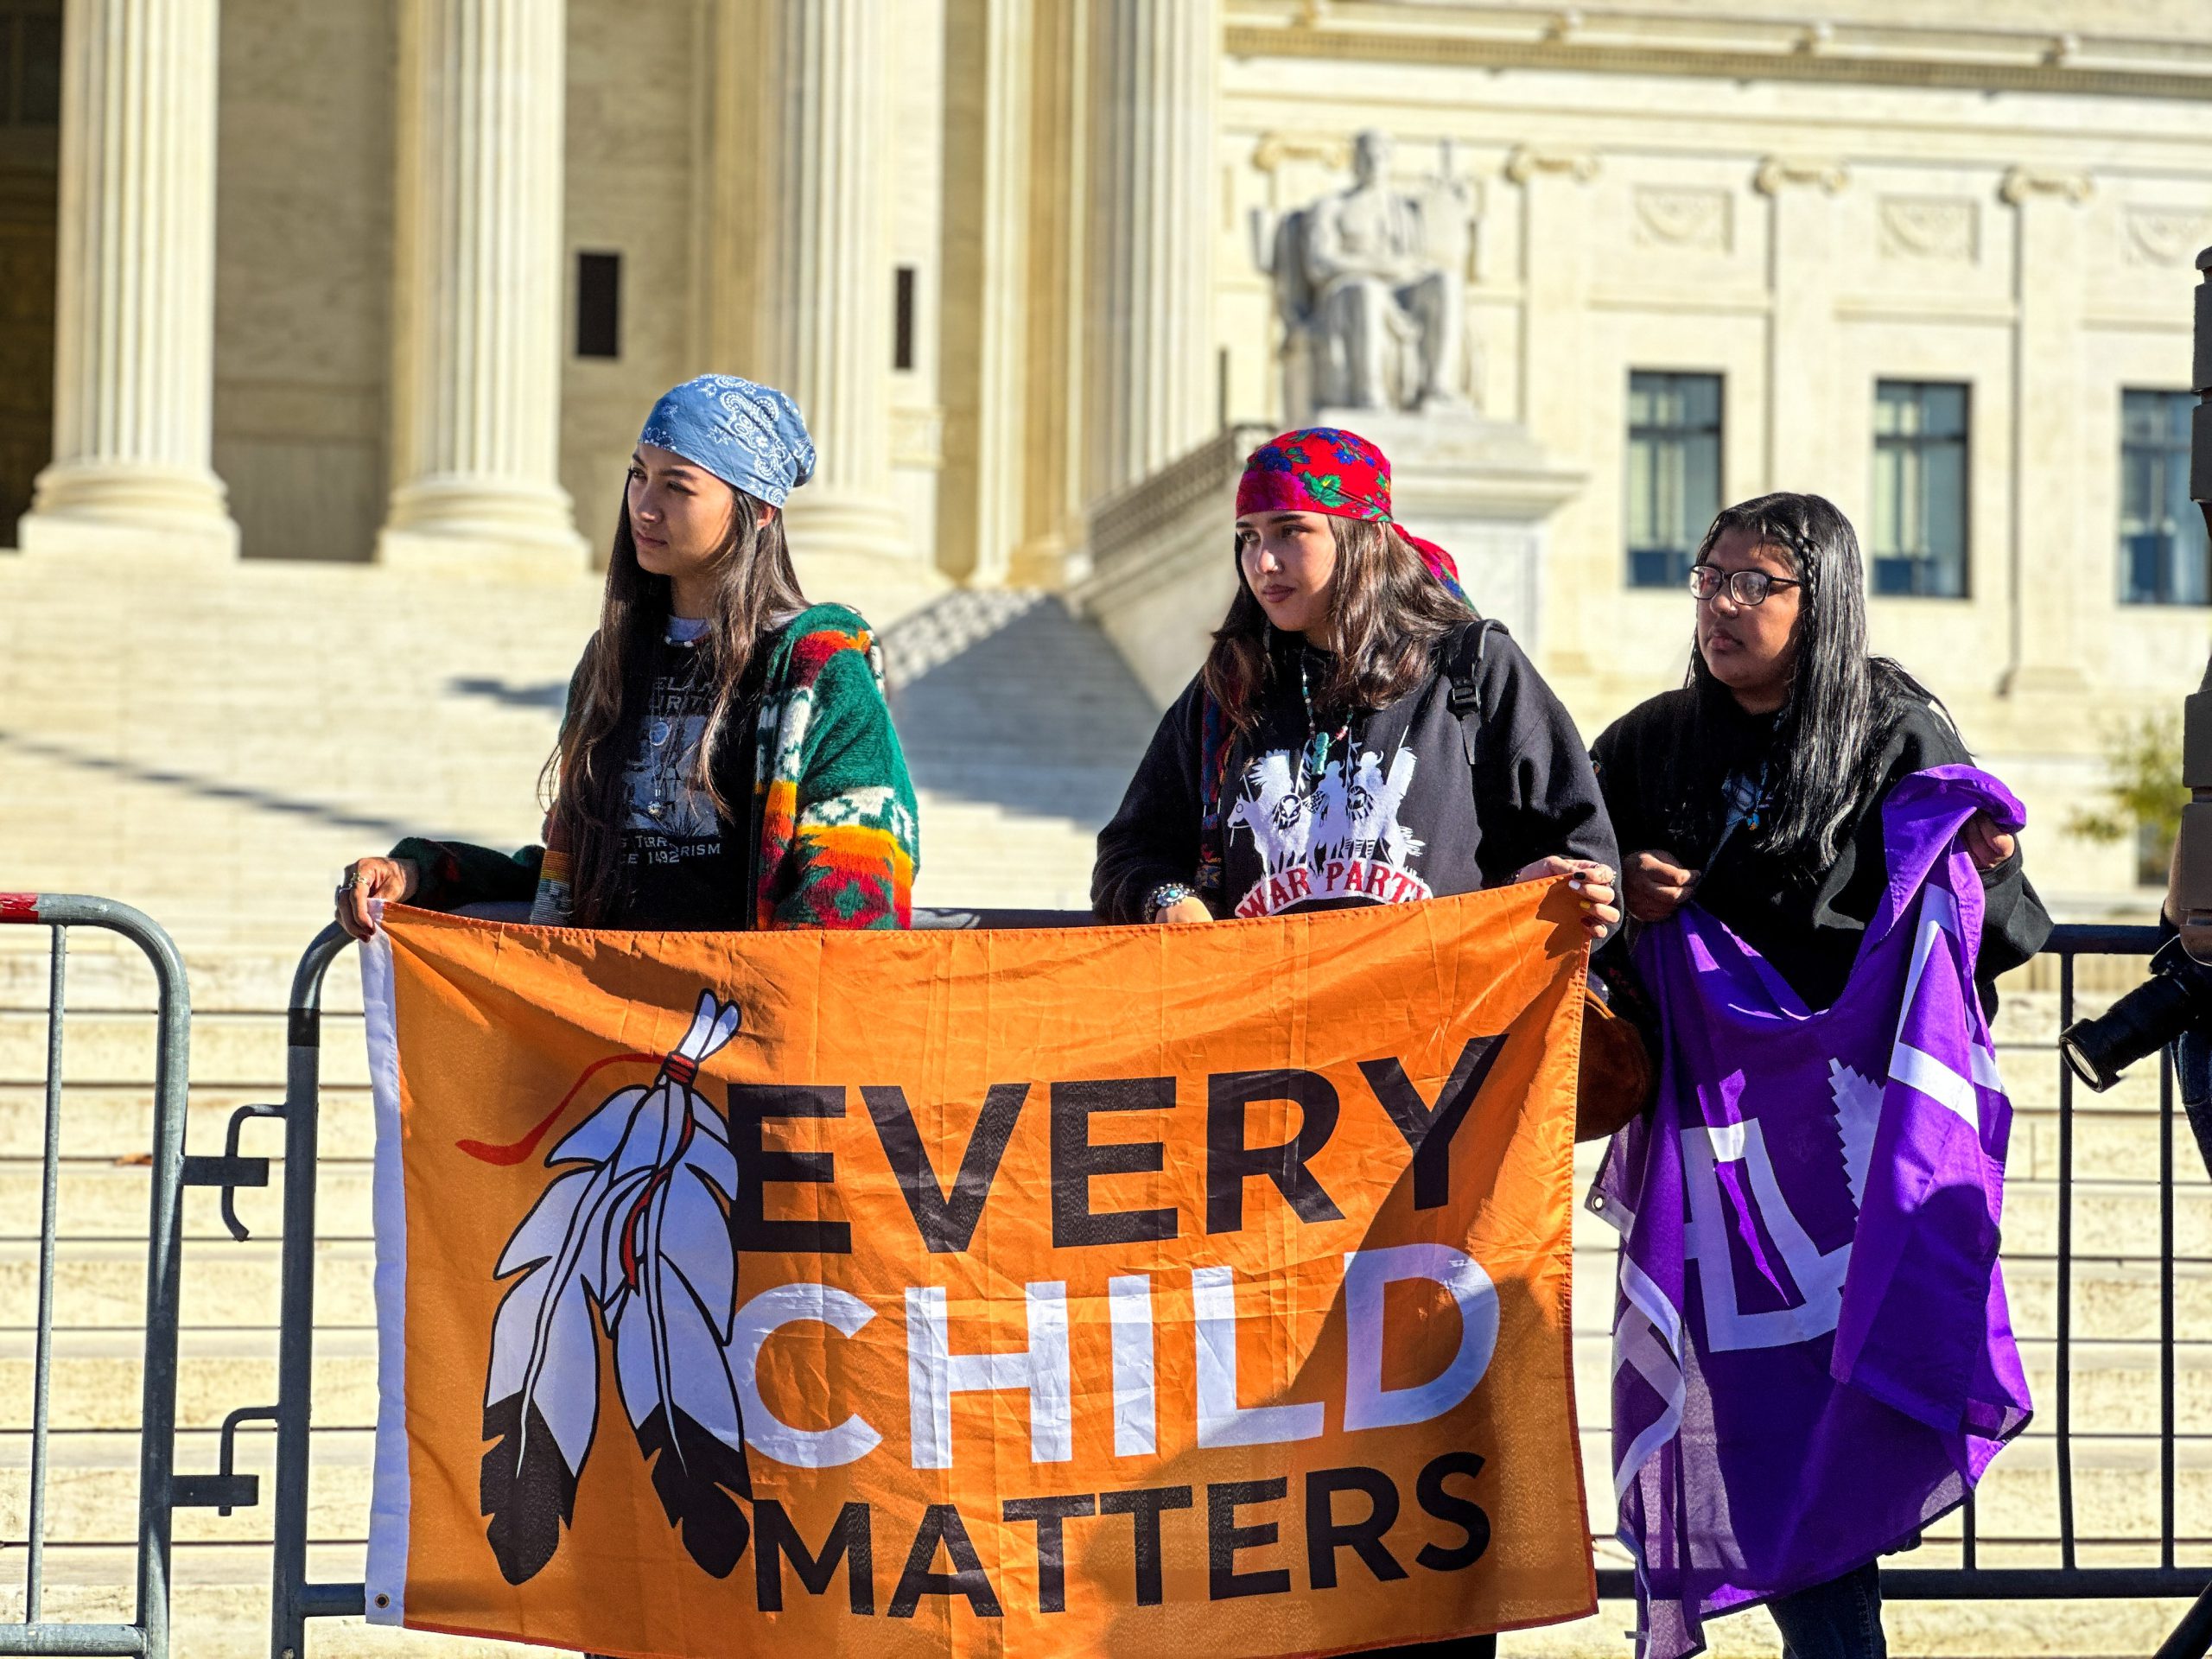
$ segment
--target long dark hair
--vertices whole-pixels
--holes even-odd
[[[645,571],[638,562],[626,499],[614,531],[598,631],[587,648],[561,732],[541,779],[556,841],[569,849],[575,918],[582,925],[603,925],[620,897],[617,853],[628,809],[625,773],[632,756],[671,607],[671,580]],[[791,561],[780,510],[762,518],[762,502],[734,489],[732,527],[714,557],[715,588],[707,632],[694,648],[712,691],[690,782],[725,819],[738,812],[716,785],[715,760],[721,747],[740,736],[728,728],[758,644],[777,622],[806,607]]]
[[[1387,522],[1326,516],[1337,551],[1332,601],[1334,665],[1319,696],[1333,711],[1383,708],[1434,672],[1436,647],[1442,639],[1470,621],[1473,613],[1428,573],[1418,551]],[[1243,734],[1255,725],[1272,664],[1268,648],[1270,631],[1264,611],[1243,578],[1240,553],[1237,557],[1237,588],[1202,668],[1202,682],[1235,732]]]
[[[1802,586],[1791,683],[1766,752],[1766,804],[1751,834],[1762,849],[1799,863],[1812,876],[1832,867],[1848,823],[1879,783],[1881,757],[1896,721],[1911,700],[1930,701],[1897,664],[1868,653],[1862,563],[1854,529],[1843,513],[1822,496],[1784,492],[1764,495],[1727,507],[1715,518],[1696,550],[1699,563],[1732,531],[1785,553]],[[1678,808],[1688,816],[1691,832],[1708,851],[1721,829],[1725,779],[1754,759],[1745,753],[1746,727],[1726,687],[1712,675],[1693,634],[1688,683],[1696,692],[1695,728],[1673,757]]]

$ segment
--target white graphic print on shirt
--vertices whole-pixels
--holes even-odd
[[[716,842],[720,828],[712,799],[692,782],[693,762],[705,734],[707,711],[687,677],[664,673],[654,679],[639,744],[625,772],[629,810],[626,828],[637,835],[679,841]],[[655,861],[664,861],[657,845],[648,851]]]
[[[1262,876],[1236,906],[1239,917],[1268,916],[1302,903],[1352,898],[1381,904],[1429,898],[1431,888],[1411,867],[1426,844],[1408,833],[1398,816],[1418,762],[1414,752],[1405,747],[1392,754],[1386,772],[1380,753],[1368,750],[1351,766],[1349,749],[1333,756],[1317,779],[1308,777],[1294,753],[1277,749],[1256,759],[1243,772],[1238,799],[1225,816],[1227,831],[1249,834],[1261,863]]]

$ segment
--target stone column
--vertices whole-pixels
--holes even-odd
[[[1767,332],[1767,489],[1821,490],[1820,480],[1840,477],[1834,413],[1847,404],[1839,398],[1835,372],[1835,272],[1838,265],[1834,199],[1848,185],[1848,169],[1834,160],[1770,156],[1757,169],[1753,187],[1771,203],[1768,282],[1772,307]],[[1737,488],[1738,499],[1752,493]]]
[[[565,6],[550,0],[403,0],[400,13],[395,258],[392,493],[378,556],[393,565],[571,572],[584,568],[584,546],[557,479],[564,262],[563,195]]]
[[[2082,615],[2108,615],[2113,601],[2109,524],[2100,536],[2083,533],[2081,457],[2113,450],[2114,435],[2082,430],[2081,386],[2085,269],[2081,206],[2093,192],[2086,175],[2015,167],[2003,178],[1999,199],[2015,211],[2014,289],[2018,309],[2012,340],[2012,534],[2007,583],[2012,619],[2007,669],[1999,686],[2003,693],[2044,692],[2077,699],[2086,689],[2078,632]]]
[[[762,378],[793,397],[807,422],[819,456],[813,480],[791,497],[788,524],[795,554],[912,557],[923,543],[922,527],[906,525],[893,496],[891,455],[892,327],[894,286],[889,224],[896,142],[890,121],[889,73],[900,22],[887,0],[763,0],[763,58],[750,84],[772,102],[761,119],[760,317],[755,338]]]
[[[1217,373],[1212,315],[1212,267],[1219,198],[1214,153],[1223,35],[1219,0],[1096,0],[1098,144],[1092,171],[1090,245],[1095,257],[1089,379],[1093,435],[1089,493],[1095,499],[1149,474],[1192,449],[1215,429]]]
[[[1085,382],[1088,319],[1087,244],[1092,31],[1079,0],[1043,0],[1033,7],[1030,172],[1031,226],[1023,424],[1028,435],[1022,496],[1025,538],[1007,575],[1010,582],[1058,588],[1087,574]]]
[[[211,461],[218,0],[70,0],[65,10],[60,188],[54,460],[39,476],[19,543],[27,552],[104,553],[138,544],[169,554],[228,558],[238,537]]]
[[[1033,0],[952,0],[947,10],[945,222],[940,385],[945,415],[944,469],[940,480],[938,563],[972,586],[1003,586],[1022,540],[1025,476],[1031,429],[1024,373],[1033,280],[1031,261],[1032,47],[1038,21]]]

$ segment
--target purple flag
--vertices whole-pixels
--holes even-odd
[[[1995,779],[1968,766],[1946,766],[1902,779],[1883,805],[1889,880],[1844,991],[1831,1009],[1814,1014],[1759,955],[1694,904],[1642,936],[1636,960],[1662,1013],[1667,1045],[1656,1108],[1613,1139],[1589,1203],[1623,1232],[1614,1340],[1612,1433],[1620,1535],[1637,1555],[1645,1659],[1674,1659],[1703,1650],[1703,1618],[1826,1581],[1900,1545],[1962,1499],[1999,1447],[2024,1427],[2031,1409],[1996,1260],[2010,1111],[1973,981],[1984,911],[1982,884],[1956,837],[1977,810],[2012,830],[2024,821],[2020,804]]]

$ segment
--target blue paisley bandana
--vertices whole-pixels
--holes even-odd
[[[706,374],[673,388],[658,400],[638,440],[672,451],[750,496],[780,508],[791,490],[807,482],[816,467],[816,451],[798,407],[785,394],[734,376]]]

